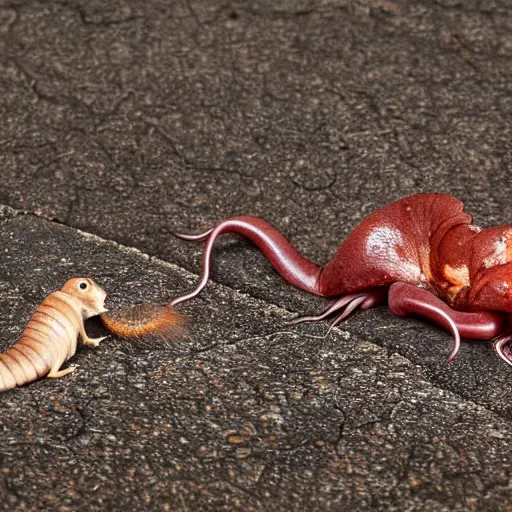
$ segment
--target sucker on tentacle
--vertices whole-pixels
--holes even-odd
[[[459,350],[461,338],[489,340],[502,334],[493,344],[499,356],[511,364],[507,344],[512,338],[508,337],[503,341],[512,311],[512,225],[483,229],[471,224],[472,217],[463,210],[463,204],[453,197],[443,194],[420,194],[404,198],[381,208],[364,219],[345,240],[328,263],[321,267],[302,257],[279,232],[264,220],[254,217],[237,217],[223,221],[214,228],[199,235],[175,235],[183,240],[205,242],[201,280],[194,290],[171,301],[171,307],[195,297],[203,290],[209,280],[213,245],[220,235],[230,233],[241,235],[252,241],[284,279],[296,287],[319,296],[336,299],[322,315],[294,320],[290,323],[320,320],[339,312],[328,331],[358,308],[367,309],[383,302],[387,293],[390,310],[400,316],[414,314],[428,318],[449,330],[454,338],[454,347],[448,359],[451,362]]]

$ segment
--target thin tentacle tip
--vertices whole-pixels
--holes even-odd
[[[447,317],[445,318],[448,320],[449,326],[453,336],[453,343],[454,345],[451,353],[447,359],[446,363],[451,363],[455,357],[458,353],[461,346],[461,340],[459,332],[457,327],[451,318]],[[443,315],[444,317],[444,312]]]
[[[171,234],[175,237],[181,239],[185,239],[185,240],[191,236],[194,236],[192,235],[188,235],[184,233],[172,232]]]
[[[448,358],[446,359],[446,363],[448,364],[452,363],[456,355],[456,352],[452,352]]]
[[[496,354],[504,361],[508,364],[512,366],[512,359],[511,359],[507,349],[509,341],[512,341],[512,336],[505,337],[499,338],[493,342],[493,348]]]
[[[334,327],[336,327],[341,320],[340,321],[340,317],[345,313],[341,313],[343,314],[339,315],[332,321],[331,322],[324,336],[323,337],[324,339],[328,337],[332,331]]]
[[[171,301],[170,302],[167,307],[170,309],[172,309],[177,305],[190,299],[195,297],[195,295],[192,296],[191,297],[189,293],[188,295],[184,295],[176,298]]]
[[[309,318],[311,317],[304,317],[298,316],[290,320],[285,321],[284,324],[287,326],[291,326],[296,325],[308,322],[313,320]]]
[[[448,364],[452,362],[458,353],[458,352],[460,348],[460,340],[455,339],[455,345],[451,353],[447,359],[446,362]]]
[[[454,324],[452,326],[452,333],[454,337],[453,341],[454,345],[454,346],[451,353],[448,358],[447,357],[446,363],[451,363],[455,357],[458,353],[461,346],[461,342],[460,337],[458,330]]]
[[[324,339],[328,338],[328,337],[332,330],[334,326],[333,323],[331,323],[325,334],[322,338]]]
[[[187,241],[198,242],[205,241],[213,231],[213,228],[205,232],[197,235],[193,235],[173,232],[172,235],[177,238],[180,239]]]

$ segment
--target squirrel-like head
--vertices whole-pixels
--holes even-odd
[[[67,281],[61,289],[61,291],[70,295],[79,301],[82,306],[82,312],[85,319],[106,312],[107,310],[104,306],[104,302],[107,294],[103,289],[92,280],[88,278],[72,278]]]

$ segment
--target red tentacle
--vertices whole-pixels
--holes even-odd
[[[203,272],[199,283],[195,290],[181,297],[175,299],[170,303],[173,306],[197,296],[207,284],[210,274],[212,252],[215,241],[220,235],[228,233],[239,234],[251,240],[266,257],[283,278],[298,288],[317,295],[321,295],[318,289],[318,280],[320,273],[320,268],[297,252],[284,236],[264,220],[254,217],[237,217],[222,222],[212,230],[199,235],[175,235],[180,238],[192,241],[201,241],[206,240],[203,256]]]

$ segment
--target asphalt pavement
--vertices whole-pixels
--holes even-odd
[[[40,301],[74,275],[90,276],[106,289],[111,310],[142,301],[164,303],[196,287],[201,266],[201,246],[173,239],[172,232],[198,233],[233,215],[263,216],[289,238],[303,255],[322,265],[359,221],[383,204],[416,192],[447,192],[462,200],[478,225],[512,224],[510,189],[512,174],[512,8],[507,0],[394,0],[156,1],[0,0],[0,316],[1,350],[13,343]],[[384,306],[353,315],[326,337],[327,323],[289,327],[287,319],[321,311],[328,302],[290,287],[248,242],[227,235],[215,248],[212,281],[198,298],[177,307],[190,318],[188,337],[169,344],[156,339],[136,343],[111,336],[97,348],[80,347],[71,362],[80,365],[74,373],[58,380],[42,380],[0,395],[0,511],[156,510],[458,511],[512,511],[510,368],[496,357],[489,343],[464,343],[453,364],[444,363],[452,344],[449,333],[420,320],[395,318]],[[92,334],[104,331],[94,319],[86,326]]]

